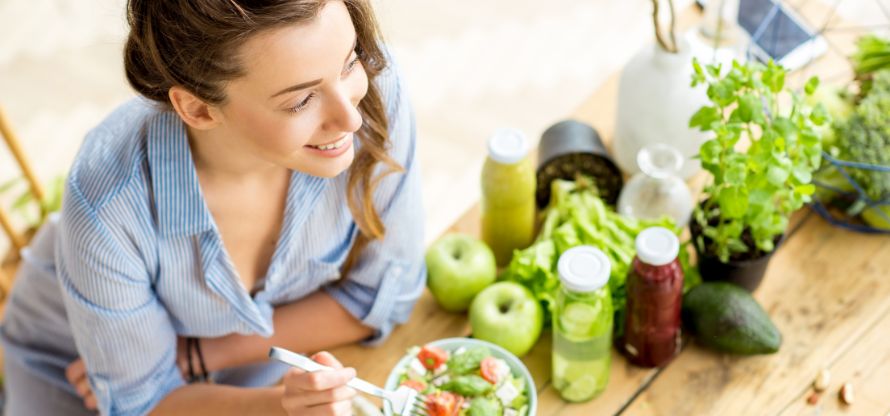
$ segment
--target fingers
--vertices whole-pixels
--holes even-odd
[[[72,385],[76,385],[80,379],[85,377],[86,371],[85,365],[82,359],[78,358],[67,367],[65,373],[67,379]]]
[[[297,369],[290,369],[284,378],[285,391],[282,400],[282,405],[287,412],[292,415],[311,416],[352,415],[352,398],[356,396],[356,391],[345,385],[357,375],[353,368],[343,368],[342,364],[332,355],[326,352],[322,352],[311,357],[315,361],[332,369],[308,373]]]
[[[286,396],[282,400],[282,404],[285,409],[296,412],[299,409],[314,409],[318,410],[332,407],[338,403],[344,403],[351,404],[353,398],[357,393],[353,389],[346,387],[320,392],[306,392],[299,395]]]
[[[307,407],[301,404],[292,402],[285,399],[282,404],[287,413],[294,416],[343,416],[352,415],[352,404],[351,400],[341,401],[328,403]]]
[[[304,392],[299,399],[299,403],[306,407],[318,406],[343,401],[350,401],[357,394],[355,390],[349,387],[344,386],[328,390],[315,392]]]
[[[87,409],[93,411],[98,410],[98,404],[97,400],[91,391],[84,399],[84,404]]]
[[[92,392],[87,375],[85,365],[82,359],[77,359],[67,367],[65,373],[66,377],[75,389],[79,397],[83,399],[84,405],[87,409],[93,411],[97,410],[98,406],[97,400]]]
[[[315,392],[332,389],[343,386],[357,375],[353,368],[341,369],[329,370],[307,373],[293,370],[289,370],[284,379],[284,383],[287,388],[305,392]]]
[[[83,377],[74,384],[75,389],[79,397],[86,399],[85,398],[89,395],[93,395],[87,378]]]
[[[331,353],[324,351],[316,354],[311,357],[310,358],[319,363],[326,366],[334,368],[339,369],[343,368],[343,366]]]
[[[311,416],[341,416],[352,415],[352,405],[351,401],[339,401],[341,402],[330,403],[311,407],[302,412],[298,413],[302,416],[304,415]]]
[[[92,393],[86,373],[85,365],[82,359],[77,359],[66,368],[66,377],[69,382],[74,388],[79,397],[85,400],[88,396],[92,396]]]

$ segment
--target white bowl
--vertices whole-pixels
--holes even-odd
[[[537,390],[533,379],[530,373],[524,364],[514,355],[501,347],[486,341],[469,338],[448,338],[431,342],[425,345],[438,347],[450,352],[462,347],[466,348],[479,347],[486,347],[491,351],[493,356],[504,360],[510,368],[514,376],[520,377],[525,381],[528,394],[528,415],[533,416],[536,414],[537,402]],[[406,354],[396,365],[390,373],[386,381],[385,388],[389,390],[395,390],[398,386],[400,376],[408,365],[413,356]],[[392,410],[388,402],[384,402],[384,414],[387,416],[393,416]]]

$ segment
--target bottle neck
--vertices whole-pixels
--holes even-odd
[[[678,259],[676,258],[672,261],[664,265],[652,265],[644,262],[637,257],[635,257],[632,263],[632,270],[641,280],[653,282],[667,280],[678,275],[681,277],[683,276],[682,269]]]
[[[664,179],[677,176],[682,168],[684,162],[682,154],[674,147],[661,143],[656,143],[647,146],[641,149],[637,157],[637,162],[641,171],[650,177],[658,179]]]

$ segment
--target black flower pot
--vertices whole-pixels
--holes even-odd
[[[623,186],[623,175],[610,156],[598,133],[588,124],[573,120],[564,120],[549,127],[542,135],[538,148],[538,157],[536,201],[539,208],[544,208],[550,202],[551,182],[557,179],[575,180],[580,173],[591,177],[596,185],[598,194],[607,204],[614,206]]]
[[[706,252],[702,252],[697,243],[698,238],[701,234],[701,226],[693,219],[690,223],[690,230],[694,247],[698,257],[698,268],[703,281],[722,281],[732,283],[744,288],[750,292],[754,292],[759,286],[767,269],[770,260],[783,241],[784,235],[777,236],[774,250],[770,252],[756,252],[741,253],[740,258],[731,258],[729,262],[724,263],[718,257]],[[709,243],[709,239],[704,237],[706,248]]]

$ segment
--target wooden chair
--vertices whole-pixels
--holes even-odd
[[[0,296],[0,314],[6,297],[11,289],[15,272],[18,266],[20,250],[26,247],[34,230],[17,231],[13,225],[6,207],[0,206],[0,224],[12,246],[11,252],[4,256],[0,256]],[[45,207],[46,195],[21,147],[17,136],[13,131],[4,110],[0,106],[0,135],[16,161],[18,166],[26,180],[35,200],[39,204],[41,218],[46,217]]]

